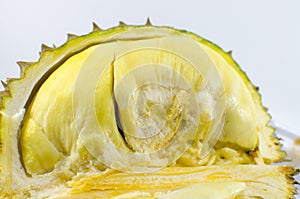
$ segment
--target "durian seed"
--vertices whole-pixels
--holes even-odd
[[[127,24],[122,21],[119,21],[119,26],[126,26]]]
[[[148,26],[152,26],[152,24],[149,17],[148,17],[145,25]]]
[[[93,32],[101,31],[102,30],[94,21],[93,24]]]
[[[74,34],[68,33],[67,35],[67,39],[68,41],[74,39],[78,37],[78,36]]]

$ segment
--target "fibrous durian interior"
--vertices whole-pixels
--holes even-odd
[[[282,160],[283,156],[277,139],[272,137],[273,129],[268,126],[269,116],[261,105],[259,93],[232,59],[230,55],[211,43],[191,33],[163,27],[148,26],[124,26],[102,31],[96,27],[90,34],[69,41],[58,49],[48,49],[42,53],[41,60],[26,69],[23,78],[10,84],[11,96],[3,99],[1,132],[6,152],[11,153],[12,161],[2,158],[6,166],[3,170],[14,174],[6,178],[27,180],[30,185],[18,189],[22,193],[29,188],[39,192],[38,184],[42,182],[48,189],[76,179],[82,174],[86,175],[106,173],[107,169],[133,173],[154,173],[167,167],[192,167],[214,165],[264,164]],[[2,135],[15,128],[18,130],[11,139]],[[238,190],[235,195],[245,188],[245,184],[233,184],[234,190]],[[188,188],[178,191],[178,195],[194,190],[199,188]],[[12,186],[11,191],[17,192],[18,188]],[[18,96],[17,92],[23,94],[22,99]],[[45,180],[51,181],[47,186]],[[169,197],[173,194],[159,197]],[[5,141],[11,145],[6,146]]]

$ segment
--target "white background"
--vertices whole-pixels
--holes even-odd
[[[240,0],[176,1],[151,0],[147,1],[137,0],[118,1],[102,0],[86,0],[82,1],[74,0],[53,0],[49,1],[33,0],[0,0],[0,79],[4,80],[8,77],[18,77],[19,69],[15,61],[37,61],[41,43],[60,46],[66,39],[66,33],[85,34],[91,30],[93,21],[103,28],[107,28],[118,25],[119,19],[129,24],[143,24],[149,16],[154,25],[165,25],[188,30],[207,38],[220,46],[225,50],[233,50],[233,56],[255,85],[259,86],[263,97],[263,102],[275,120],[283,124],[292,131],[300,134],[300,67],[299,63],[300,55],[300,0],[258,0],[244,1]]]

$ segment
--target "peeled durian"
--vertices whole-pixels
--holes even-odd
[[[256,87],[252,84],[233,59],[230,52],[225,52],[214,44],[192,33],[168,27],[152,26],[149,20],[142,26],[130,26],[120,22],[120,26],[104,30],[93,24],[93,32],[79,37],[68,33],[68,42],[57,48],[50,48],[43,44],[39,61],[31,63],[19,62],[21,74],[19,79],[9,79],[1,93],[0,130],[0,193],[3,198],[182,198],[261,198],[292,198],[295,191],[293,176],[298,170],[289,166],[275,166],[270,164],[283,161],[285,154],[278,139],[274,135],[274,129],[268,125],[270,117],[261,103],[261,98]]]

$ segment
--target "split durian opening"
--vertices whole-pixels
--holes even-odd
[[[72,165],[77,165],[79,171],[81,166],[77,161],[87,164],[87,159],[95,162],[105,168],[111,168],[124,171],[139,172],[152,171],[174,164],[193,144],[200,145],[199,149],[195,155],[201,159],[207,156],[218,140],[235,144],[248,150],[253,150],[257,144],[256,120],[254,112],[255,108],[249,92],[238,75],[230,68],[222,57],[209,48],[187,37],[178,35],[144,38],[133,41],[126,39],[126,35],[119,34],[108,42],[92,46],[71,57],[60,66],[43,82],[26,111],[19,141],[23,164],[27,173],[31,175],[48,173],[63,164],[74,161]]]

